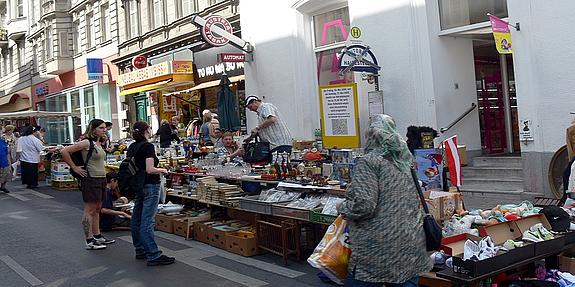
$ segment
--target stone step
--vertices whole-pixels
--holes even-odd
[[[473,167],[505,167],[518,168],[522,168],[522,157],[505,156],[481,157],[477,157],[473,158]]]
[[[467,210],[478,209],[490,209],[502,204],[518,204],[525,200],[533,202],[534,197],[539,196],[543,196],[542,194],[527,192],[520,190],[496,190],[474,189],[462,189],[462,192],[464,199],[465,206]]]
[[[493,178],[463,178],[463,189],[468,190],[485,190],[508,191],[519,191],[523,190],[523,179],[519,179],[507,178],[503,179]]]
[[[522,168],[514,167],[510,168],[506,167],[462,167],[462,177],[464,181],[468,178],[499,178],[504,179],[508,178],[517,179],[522,179],[523,175],[523,171]]]

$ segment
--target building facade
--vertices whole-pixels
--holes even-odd
[[[31,88],[33,99],[33,108],[40,110],[73,112],[80,116],[66,119],[40,119],[39,124],[47,128],[46,141],[50,143],[63,143],[77,141],[91,119],[97,118],[113,122],[112,138],[119,138],[122,117],[118,113],[118,105],[115,82],[118,74],[116,67],[109,62],[117,54],[118,40],[117,12],[118,4],[116,0],[79,0],[57,1],[30,0],[30,33],[26,38],[32,58]],[[87,64],[88,59],[101,59],[101,76],[90,80]]]
[[[214,47],[205,42],[198,27],[193,22],[194,15],[205,17],[216,15],[223,17],[228,21],[235,35],[240,35],[240,16],[237,1],[205,0],[154,0],[146,1],[124,0],[118,14],[120,41],[117,58],[113,62],[121,71],[118,84],[121,89],[121,99],[125,108],[129,124],[139,120],[150,121],[155,132],[161,120],[169,120],[172,116],[179,115],[181,124],[187,124],[201,118],[201,111],[205,108],[217,113],[217,93],[220,77],[225,71],[232,82],[232,89],[238,96],[238,100],[243,98],[244,83],[243,79],[243,63],[218,63],[216,57],[219,52],[241,51],[231,46],[221,47]],[[137,56],[140,61],[145,58],[144,67],[134,67],[134,60]]]
[[[476,107],[435,142],[457,134],[459,143],[467,145],[467,155],[520,155],[523,163],[523,192],[534,192],[551,196],[547,167],[554,153],[565,144],[565,129],[572,120],[573,98],[569,91],[574,78],[572,51],[575,4],[570,1],[558,1],[550,8],[536,1],[505,0],[499,1],[420,0],[378,1],[351,0],[345,1],[296,0],[270,1],[242,0],[240,4],[242,37],[254,45],[254,61],[245,64],[246,94],[258,94],[290,115],[288,125],[298,139],[310,139],[320,124],[319,86],[356,82],[359,101],[359,132],[362,137],[368,126],[370,107],[368,93],[375,90],[374,79],[365,73],[356,72],[350,75],[340,76],[337,62],[342,48],[357,42],[370,47],[381,68],[378,79],[383,95],[384,111],[395,118],[399,131],[405,132],[409,125],[428,126],[438,130],[448,126],[475,103]],[[520,31],[511,28],[514,53],[506,56],[497,54],[487,12],[514,23],[520,23]],[[361,36],[356,39],[349,38],[351,27],[359,28]],[[258,123],[249,115],[248,121],[249,128]]]

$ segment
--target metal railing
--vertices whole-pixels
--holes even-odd
[[[454,121],[449,125],[446,127],[442,127],[440,130],[441,133],[443,133],[447,131],[457,124],[458,123],[475,109],[478,106],[474,103],[472,103],[470,108],[461,115]]]

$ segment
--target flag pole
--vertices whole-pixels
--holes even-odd
[[[496,17],[502,22],[506,23],[507,25],[512,27],[516,29],[516,31],[520,31],[520,23],[518,22],[517,21],[515,25],[511,24],[508,22],[501,19],[496,16],[491,14],[492,13],[487,13],[487,16],[492,16]]]

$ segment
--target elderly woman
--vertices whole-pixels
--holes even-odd
[[[378,115],[372,119],[367,135],[366,154],[357,164],[352,181],[346,195],[346,199],[339,207],[339,212],[345,216],[349,224],[351,254],[345,286],[418,286],[418,274],[430,271],[432,264],[426,252],[425,237],[422,223],[424,214],[421,208],[416,189],[410,173],[412,157],[406,144],[397,131],[393,119],[386,115]]]

